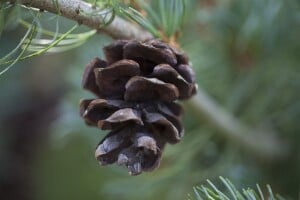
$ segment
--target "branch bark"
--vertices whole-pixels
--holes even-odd
[[[288,149],[286,144],[276,137],[278,135],[272,132],[264,130],[264,131],[248,127],[244,125],[237,119],[228,112],[227,112],[204,92],[200,87],[198,93],[191,101],[189,101],[185,104],[194,110],[194,114],[197,118],[204,118],[211,124],[218,129],[220,134],[238,144],[244,149],[262,159],[273,160],[285,158],[288,152]],[[100,28],[103,23],[103,16],[99,15],[98,17],[85,15],[82,13],[94,13],[101,10],[94,8],[89,4],[80,0],[8,0],[12,3],[17,3],[47,11],[58,15],[57,7],[58,7],[61,15],[74,21],[105,33],[114,38],[123,39],[132,39],[143,40],[153,38],[150,34],[137,26],[118,17],[116,17],[110,25]],[[57,2],[57,6],[54,3]]]
[[[130,39],[134,38],[138,40],[145,40],[153,37],[152,35],[146,31],[143,30],[139,27],[134,24],[124,20],[116,16],[112,23],[107,26],[103,26],[104,24],[104,16],[100,13],[104,11],[98,8],[93,8],[91,4],[85,2],[80,0],[9,0],[10,3],[16,3],[24,5],[24,6],[36,8],[56,14],[60,14],[62,16],[87,26],[91,28],[105,33],[114,38],[123,39]],[[99,15],[87,15],[96,13],[99,12]]]

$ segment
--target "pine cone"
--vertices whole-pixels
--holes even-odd
[[[131,175],[135,175],[139,174],[143,171],[150,171],[158,167],[161,157],[162,150],[167,142],[173,144],[179,142],[183,134],[183,128],[180,119],[182,112],[182,107],[174,102],[178,99],[187,99],[196,93],[195,75],[189,65],[188,58],[183,54],[164,43],[158,40],[151,40],[143,42],[119,40],[108,46],[104,47],[106,61],[95,58],[86,66],[82,83],[83,87],[99,97],[96,99],[82,100],[80,104],[80,114],[88,125],[95,126],[103,130],[111,130],[111,132],[101,141],[96,149],[95,156],[103,166],[104,165],[116,163],[127,167]]]

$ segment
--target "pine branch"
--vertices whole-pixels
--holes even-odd
[[[223,184],[224,185],[222,189],[218,188],[215,184],[208,180],[207,181],[208,184],[203,185],[194,187],[193,189],[194,191],[194,195],[188,195],[188,200],[231,200],[229,199],[239,200],[284,200],[284,198],[278,194],[275,195],[272,190],[270,186],[271,185],[267,185],[267,189],[268,193],[264,194],[261,188],[257,183],[256,186],[258,188],[254,189],[250,188],[238,190],[235,186],[230,180],[226,178],[220,177],[220,179]],[[224,190],[224,189],[225,186],[225,191],[221,191]]]
[[[60,14],[62,16],[87,26],[91,28],[105,33],[114,38],[123,39],[129,39],[134,38],[140,40],[144,40],[153,37],[147,32],[135,25],[116,16],[112,23],[107,26],[104,26],[104,21],[103,16],[99,15],[95,16],[88,16],[83,13],[94,13],[99,10],[95,7],[95,8],[90,4],[80,0],[9,0],[10,3],[16,3],[46,11],[56,14]]]
[[[194,110],[194,115],[198,118],[204,118],[216,128],[218,129],[220,134],[229,139],[235,142],[252,155],[259,157],[260,159],[273,160],[285,158],[287,156],[288,150],[287,145],[277,138],[277,134],[273,132],[259,130],[245,126],[237,119],[223,109],[208,96],[203,90],[199,89],[198,95],[186,104]],[[29,7],[33,7],[66,17],[79,23],[107,34],[114,38],[123,39],[130,39],[134,38],[139,40],[143,40],[152,38],[151,34],[145,31],[133,24],[116,16],[112,23],[107,26],[103,26],[104,19],[100,15],[96,17],[94,16],[88,16],[80,13],[94,13],[98,9],[92,7],[92,5],[80,0],[9,0],[9,2],[22,4]]]
[[[257,158],[267,161],[277,160],[282,159],[286,157],[288,153],[288,147],[286,143],[277,137],[278,134],[271,130],[265,130],[257,128],[248,127],[242,123],[219,105],[200,87],[199,86],[198,91],[196,96],[186,104],[193,111],[192,114],[198,119],[203,119],[212,124],[214,128],[218,129],[218,133],[232,141],[238,145],[247,152]]]

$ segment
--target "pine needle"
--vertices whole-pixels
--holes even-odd
[[[221,182],[226,186],[226,191],[222,192],[218,187],[209,180],[207,180],[208,186],[201,185],[203,186],[199,187],[193,187],[194,195],[194,199],[190,194],[188,198],[190,200],[229,200],[232,198],[230,198],[223,192],[229,192],[234,200],[264,200],[264,196],[258,184],[257,187],[258,193],[253,189],[250,188],[246,189],[242,189],[242,192],[238,191],[234,185],[227,179],[220,177]],[[266,194],[268,199],[273,200],[284,200],[284,198],[278,195],[275,197],[270,186],[268,184],[267,186],[268,194]]]

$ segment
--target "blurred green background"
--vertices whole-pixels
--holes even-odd
[[[126,169],[115,166],[101,167],[94,158],[94,148],[106,132],[86,126],[79,115],[79,99],[90,98],[91,94],[81,89],[81,77],[84,65],[96,56],[103,57],[101,48],[113,40],[102,34],[95,35],[83,45],[71,51],[35,57],[18,63],[0,78],[0,199],[75,200],[106,199],[110,200],[145,199],[183,200],[187,198],[187,194],[192,192],[192,186],[203,184],[208,178],[218,185],[218,176],[228,177],[239,188],[254,187],[257,182],[262,185],[270,184],[275,192],[292,199],[300,198],[300,46],[300,4],[298,0],[189,0],[187,7],[187,14],[179,42],[190,58],[197,75],[197,82],[203,89],[228,111],[250,127],[265,127],[275,130],[280,138],[288,143],[291,150],[284,159],[277,161],[258,160],[249,152],[245,152],[237,145],[221,134],[211,125],[202,119],[187,106],[184,117],[185,136],[179,144],[166,146],[160,168],[153,172],[134,177],[129,176]],[[13,23],[1,34],[0,51],[2,57],[17,45],[25,29]],[[67,29],[74,23],[61,18],[59,22],[62,30]],[[41,22],[51,29],[55,26],[46,20]]]

